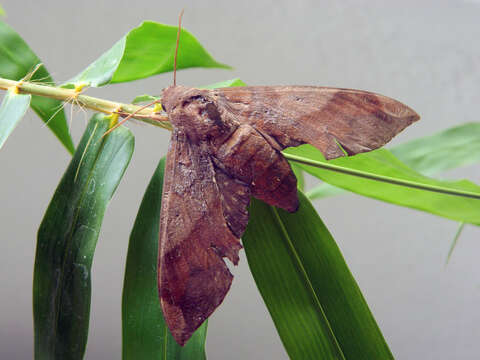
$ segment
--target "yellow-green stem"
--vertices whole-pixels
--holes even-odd
[[[73,89],[67,89],[58,87],[48,86],[30,82],[18,81],[0,78],[0,89],[6,90],[10,88],[15,88],[18,93],[35,95],[52,98],[77,105],[100,112],[108,114],[117,113],[123,117],[136,113],[132,117],[140,121],[144,122],[170,130],[172,129],[171,125],[165,115],[159,114],[153,111],[153,108],[147,108],[139,110],[142,107],[131,104],[126,104],[93,97],[92,96],[84,95]]]

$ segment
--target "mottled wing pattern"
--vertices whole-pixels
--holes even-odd
[[[374,93],[357,90],[340,89],[325,87],[291,86],[253,86],[249,87],[224,88],[212,90],[217,95],[219,104],[238,119],[242,123],[247,123],[276,140],[282,147],[297,146],[306,142],[318,148],[328,160],[345,155],[342,148],[350,155],[368,151],[381,147],[407,126],[419,119],[419,115],[405,105],[393,99]]]
[[[182,345],[189,339],[192,334],[215,309],[221,303],[229,289],[233,278],[222,257],[228,257],[235,265],[238,261],[238,255],[241,245],[238,239],[245,229],[248,219],[247,207],[250,195],[249,188],[244,184],[231,178],[220,170],[215,168],[208,153],[202,148],[202,144],[194,145],[179,130],[174,130],[171,141],[166,163],[160,224],[159,269],[159,293],[166,322],[177,342]]]
[[[261,133],[248,124],[244,124],[239,126],[229,138],[219,147],[215,153],[216,158],[219,162],[219,167],[222,167],[229,174],[250,185],[251,191],[253,196],[266,202],[271,205],[279,207],[291,212],[298,210],[297,184],[296,179],[287,160],[283,156],[280,151],[274,148],[264,137]]]

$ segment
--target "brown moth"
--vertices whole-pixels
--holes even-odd
[[[281,149],[307,143],[317,147],[329,160],[344,155],[342,148],[350,155],[368,151],[381,147],[407,126],[420,118],[413,110],[399,102],[381,95],[363,91],[320,87],[294,86],[277,86],[228,88],[204,90],[179,86],[172,86],[163,91],[162,104],[173,127],[173,131],[166,162],[160,225],[159,268],[159,292],[165,319],[176,341],[182,346],[223,300],[230,287],[233,278],[222,257],[238,264],[238,252],[242,247],[239,240],[245,229],[248,221],[247,207],[251,196],[291,212],[297,211],[298,205],[296,179],[287,161],[282,155]]]
[[[161,103],[173,128],[165,169],[160,225],[158,276],[159,294],[165,320],[175,340],[182,346],[221,303],[229,289],[233,277],[222,258],[227,257],[235,266],[239,261],[240,239],[247,225],[249,198],[253,196],[271,205],[293,212],[298,209],[296,179],[287,161],[280,152],[284,148],[308,143],[318,148],[327,159],[360,153],[381,147],[406,127],[419,119],[417,113],[402,103],[384,96],[366,91],[307,86],[254,86],[206,90],[177,86],[174,84],[163,91]]]

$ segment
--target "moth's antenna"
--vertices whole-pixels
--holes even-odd
[[[173,86],[176,86],[176,78],[177,60],[178,52],[180,35],[181,31],[181,22],[184,11],[184,9],[182,9],[179,16],[179,20],[177,36],[176,47],[174,61],[174,67],[173,82]]]

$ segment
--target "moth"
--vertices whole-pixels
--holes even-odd
[[[170,145],[166,162],[160,224],[158,285],[161,304],[166,322],[173,336],[180,345],[185,344],[192,334],[221,303],[229,289],[233,277],[222,258],[227,257],[234,265],[238,263],[238,253],[241,248],[240,240],[248,221],[247,207],[251,196],[290,212],[297,211],[298,205],[296,178],[280,150],[307,143],[319,149],[328,160],[345,155],[343,149],[350,155],[365,152],[381,147],[407,126],[419,119],[415,111],[393,99],[366,91],[306,86],[258,86],[205,90],[180,86],[171,86],[162,92],[162,105],[173,127]]]
[[[225,263],[224,257],[236,265],[239,261],[240,239],[248,223],[248,207],[251,196],[293,213],[298,209],[297,181],[288,162],[281,153],[283,149],[304,144],[311,144],[320,150],[327,160],[380,148],[406,127],[419,119],[418,114],[407,106],[393,99],[366,91],[314,86],[259,86],[224,88],[209,90],[176,86],[176,64],[183,10],[180,15],[174,63],[174,84],[162,91],[161,99],[145,106],[160,102],[173,128],[165,167],[160,224],[158,268],[158,288],[160,301],[166,323],[177,343],[183,346],[193,333],[221,303],[229,290],[233,277]],[[133,112],[114,127],[109,132],[134,115]]]

